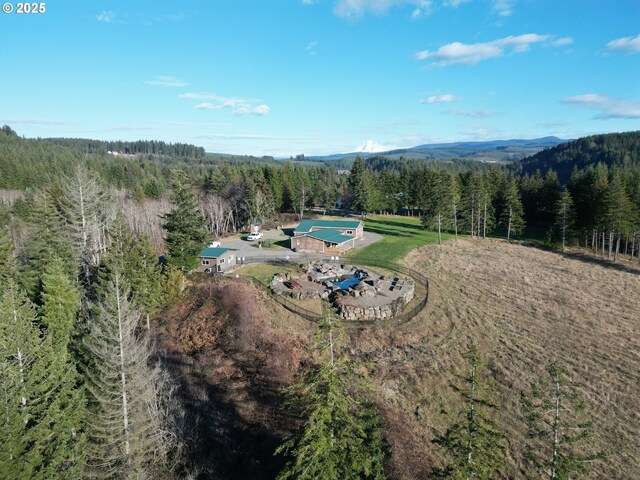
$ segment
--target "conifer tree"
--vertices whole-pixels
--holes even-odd
[[[503,208],[500,220],[501,225],[507,230],[507,239],[509,242],[512,234],[518,235],[522,233],[525,225],[523,208],[518,189],[517,183],[515,178],[513,178],[509,180],[508,179],[505,187]]]
[[[46,328],[46,334],[38,361],[34,363],[35,377],[40,377],[44,380],[37,386],[32,404],[32,428],[29,433],[33,443],[32,449],[38,454],[38,462],[34,465],[38,478],[58,478],[65,475],[69,478],[80,478],[84,466],[86,396],[69,349],[76,316],[80,306],[80,292],[68,275],[63,262],[54,256],[47,267],[43,279],[42,307],[40,321]]]
[[[438,233],[438,243],[442,244],[442,230],[453,226],[454,222],[454,206],[457,200],[457,192],[452,175],[445,172],[427,172],[426,180],[428,192],[425,193],[420,204],[424,214],[421,220],[424,227],[429,228],[437,229]],[[457,226],[457,208],[455,217]]]
[[[69,242],[63,229],[63,219],[57,209],[54,201],[47,191],[35,196],[31,215],[29,220],[33,227],[22,256],[22,262],[20,282],[32,301],[38,304],[42,303],[41,295],[42,291],[42,276],[51,258],[55,256],[62,262],[66,273],[74,278],[77,274],[78,268]]]
[[[504,464],[504,436],[487,412],[498,408],[491,398],[491,391],[488,385],[483,372],[484,365],[479,353],[475,347],[471,347],[464,356],[468,364],[468,373],[460,378],[462,385],[452,385],[453,389],[463,398],[464,408],[458,415],[456,422],[450,426],[444,434],[434,440],[449,456],[450,462],[444,469],[434,472],[438,478],[459,479],[471,479],[488,480],[500,477]]]
[[[0,296],[5,289],[15,277],[17,270],[14,252],[14,247],[8,232],[7,228],[0,224]]]
[[[316,337],[316,350],[322,358],[318,365],[304,372],[299,382],[292,387],[291,392],[296,394],[302,407],[305,420],[299,433],[279,447],[275,453],[287,453],[292,457],[277,477],[281,480],[292,478],[301,480],[366,479],[384,480],[383,470],[384,450],[377,414],[370,401],[349,393],[358,386],[354,384],[355,372],[340,348],[342,333],[335,314],[325,304],[323,319],[319,325]]]
[[[603,197],[602,204],[602,213],[601,220],[602,224],[609,234],[609,259],[612,254],[613,244],[615,238],[615,260],[617,260],[620,247],[621,237],[627,236],[631,233],[632,221],[633,217],[632,210],[632,203],[626,191],[625,186],[619,174],[615,172],[612,177],[611,181]]]
[[[163,303],[164,298],[162,271],[154,248],[146,235],[143,235],[136,240],[134,245],[127,256],[127,259],[124,270],[124,274],[131,287],[133,298],[136,304],[142,311],[146,318],[147,328],[149,328],[149,316],[157,312]]]
[[[31,442],[29,431],[32,420],[32,402],[39,379],[32,375],[33,366],[41,352],[42,340],[40,333],[35,325],[36,317],[35,305],[19,290],[14,280],[9,280],[0,301],[0,437],[2,444],[0,451],[0,471],[5,478],[14,479],[32,478],[34,473],[33,466],[38,464],[37,453],[30,448]]]
[[[88,438],[88,476],[95,478],[139,478],[151,475],[155,468],[161,467],[167,456],[167,446],[163,441],[161,402],[162,377],[160,369],[149,366],[151,350],[147,336],[136,336],[136,328],[140,315],[129,302],[129,290],[121,273],[115,270],[108,283],[97,315],[91,320],[89,334],[86,339],[87,348],[91,355],[91,364],[87,369],[89,397]]]
[[[175,205],[174,209],[163,216],[163,227],[166,231],[167,257],[169,264],[187,272],[198,266],[198,255],[207,237],[206,223],[199,209],[197,197],[188,187],[184,175],[180,175],[174,184],[172,200]]]
[[[559,232],[561,240],[561,246],[563,253],[565,250],[566,241],[572,236],[575,219],[575,215],[573,207],[573,201],[569,190],[565,187],[562,192],[561,195],[556,204],[556,226]]]
[[[352,208],[358,211],[367,212],[371,204],[370,197],[372,190],[371,179],[370,174],[365,167],[363,159],[359,156],[356,158],[352,167],[347,181],[353,195],[352,204]]]
[[[585,473],[590,462],[603,457],[600,453],[588,454],[587,441],[592,431],[592,424],[582,419],[586,417],[584,404],[572,385],[566,383],[564,371],[557,363],[551,363],[547,370],[549,379],[538,384],[532,384],[530,395],[521,394],[521,402],[528,428],[528,442],[526,458],[531,478],[547,477],[551,479],[566,480],[574,478],[574,474]]]

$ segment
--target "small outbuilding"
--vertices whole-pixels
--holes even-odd
[[[224,248],[218,247],[219,248],[206,247],[199,255],[201,262],[199,271],[207,273],[214,273],[227,271],[233,268],[236,264],[236,253],[237,249]]]
[[[252,222],[250,229],[250,233],[258,233],[261,231],[262,221],[258,220]]]

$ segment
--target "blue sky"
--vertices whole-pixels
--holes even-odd
[[[102,1],[48,1],[42,14],[0,14],[0,123],[7,123],[23,136],[60,136],[105,139],[152,139],[199,144],[212,152],[281,156],[385,149],[448,141],[541,137],[549,135],[571,138],[593,133],[640,130],[640,2],[636,0],[366,0]]]

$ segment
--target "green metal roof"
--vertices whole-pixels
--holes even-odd
[[[199,257],[203,257],[216,258],[220,257],[226,253],[226,252],[231,250],[235,250],[236,249],[222,248],[220,247],[216,248],[212,248],[208,247],[204,249],[203,249],[199,255]]]
[[[339,244],[347,243],[345,242],[349,241],[354,240],[354,237],[346,235],[344,235],[340,232],[336,230],[325,228],[321,230],[310,232],[305,232],[302,236],[306,236],[317,239],[327,242]]]
[[[294,232],[309,232],[313,227],[327,229],[333,229],[337,228],[344,229],[357,229],[361,222],[357,220],[354,221],[350,220],[302,220],[299,225],[295,228]]]

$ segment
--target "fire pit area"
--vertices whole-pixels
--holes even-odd
[[[295,299],[305,300],[310,299],[325,299],[335,306],[340,316],[347,320],[371,321],[390,318],[397,316],[415,295],[415,281],[410,278],[403,278],[393,275],[382,275],[370,269],[344,264],[316,261],[308,264],[305,270],[298,273],[279,273],[274,275],[270,288],[276,294],[285,295]]]

